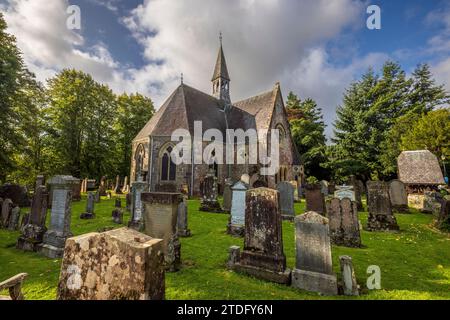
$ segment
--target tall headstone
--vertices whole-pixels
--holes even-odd
[[[160,300],[165,298],[165,275],[163,266],[162,239],[156,239],[127,228],[121,228],[103,233],[90,233],[75,237],[67,240],[63,259],[57,293],[57,300]]]
[[[392,211],[390,199],[389,194],[389,186],[386,182],[378,181],[367,181],[368,203],[368,209],[369,213],[367,229],[370,231],[379,231],[400,230],[398,225],[395,217]]]
[[[98,191],[100,196],[105,196],[108,194],[106,193],[107,189],[106,178],[105,176],[101,176],[103,177],[101,178],[99,187]]]
[[[341,200],[338,198],[327,199],[326,205],[327,211],[327,216],[329,220],[329,224],[331,243],[341,246],[352,247],[361,247],[361,242],[360,229],[359,225],[357,203],[347,198]]]
[[[280,194],[280,211],[283,219],[293,221],[295,216],[294,203],[294,189],[291,184],[291,183],[282,181],[284,182],[282,182],[278,183],[277,188]]]
[[[81,201],[81,183],[79,179],[78,182],[79,183],[74,183],[72,186],[72,201],[76,202]]]
[[[33,251],[35,252],[40,250],[44,235],[46,233],[47,229],[45,225],[47,214],[47,208],[48,194],[47,190],[45,186],[39,186],[35,191],[33,198],[31,210],[27,221],[23,221],[21,229],[21,234],[18,240],[16,245],[17,249],[28,251]]]
[[[232,196],[231,211],[230,220],[227,229],[227,233],[234,236],[243,236],[245,228],[245,221],[246,199],[246,193],[248,189],[247,185],[241,181],[239,181],[232,186]]]
[[[290,183],[294,189],[294,201],[296,202],[300,201],[299,192],[299,186],[297,181],[293,180],[294,181],[290,181]]]
[[[324,194],[323,194],[321,189],[322,189],[320,184],[307,184],[305,187],[306,206],[306,210],[309,211],[313,211],[321,214],[325,214],[325,203]]]
[[[181,237],[189,237],[191,236],[191,232],[188,227],[188,210],[187,195],[182,194],[182,200],[179,204],[178,207],[177,228],[178,236]]]
[[[352,186],[345,185],[341,186],[337,186],[335,191],[334,193],[334,197],[339,199],[341,200],[345,198],[347,198],[351,200],[352,201],[356,201],[355,193],[354,191],[354,187]]]
[[[282,228],[282,223],[281,214],[278,207],[279,201],[279,191],[266,188],[249,189],[246,194],[245,234],[244,249],[241,254],[238,261],[229,262],[229,267],[236,271],[245,273],[261,279],[283,284],[289,283],[290,279],[290,270],[286,268],[286,258],[283,251]]]
[[[124,181],[123,187],[122,189],[122,193],[127,193],[129,192],[128,177],[129,176],[125,176]]]
[[[116,177],[116,181],[114,191],[115,194],[122,194],[121,188],[120,185],[120,177],[118,174]]]
[[[333,273],[332,264],[331,246],[330,241],[328,219],[315,212],[308,212],[300,216],[297,216],[295,220],[296,228],[296,267],[292,272],[292,286],[301,289],[309,291],[316,292],[326,295],[337,295],[337,276]]]
[[[80,215],[80,219],[91,219],[95,218],[94,207],[95,205],[94,196],[93,192],[89,192],[87,198],[86,207],[85,212]]]
[[[165,267],[169,271],[175,271],[179,270],[181,262],[181,255],[180,251],[181,247],[177,232],[178,207],[182,199],[182,195],[179,193],[162,193],[150,192],[148,193],[143,193],[141,197],[144,209],[144,233],[152,237],[164,240],[163,241],[163,247]]]
[[[52,205],[49,230],[44,234],[42,250],[42,254],[50,258],[59,258],[63,256],[65,242],[68,237],[72,236],[70,229],[71,217],[71,206],[73,185],[79,183],[79,180],[70,176],[53,176],[48,182],[48,183],[53,191]]]
[[[13,231],[14,231],[18,230],[20,217],[20,207],[16,205],[12,207],[9,221],[8,226],[8,230]]]
[[[213,171],[209,171],[201,183],[200,187],[201,195],[201,202],[200,211],[216,213],[224,213],[219,203],[218,198],[218,189],[217,178]]]
[[[408,208],[408,198],[405,186],[400,180],[392,180],[389,184],[389,192],[391,203],[392,209],[398,212],[404,213],[408,213],[409,209]]]
[[[1,225],[3,228],[7,228],[9,224],[9,220],[11,212],[13,205],[13,201],[10,199],[8,198],[3,200],[1,211]]]
[[[340,263],[340,267],[342,278],[342,291],[343,295],[350,296],[359,296],[359,290],[353,266],[352,259],[350,256],[340,256],[339,259]]]
[[[146,191],[147,187],[147,183],[138,178],[138,181],[133,182],[132,186],[131,205],[131,218],[129,223],[129,227],[134,229],[138,231],[142,231],[144,227],[143,207],[142,198],[142,194]]]
[[[223,196],[223,211],[227,212],[228,214],[231,210],[232,200],[232,189],[231,189],[233,185],[232,181],[230,179],[226,179],[224,187]]]
[[[93,194],[94,196],[94,202],[96,203],[100,203],[101,199],[100,190],[98,190]]]

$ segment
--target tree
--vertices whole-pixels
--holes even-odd
[[[124,93],[117,98],[117,105],[118,105],[116,122],[115,127],[116,134],[117,156],[118,161],[117,166],[117,173],[123,176],[128,176],[130,172],[130,168],[132,148],[132,141],[153,115],[155,110],[151,99],[137,93],[129,95]]]
[[[317,105],[315,101],[311,99],[300,101],[296,95],[291,92],[288,97],[286,105],[293,139],[300,154],[301,160],[305,168],[306,175],[321,178],[326,178],[327,174],[321,165],[325,160],[325,154],[326,140],[324,132],[325,126],[321,109]]]

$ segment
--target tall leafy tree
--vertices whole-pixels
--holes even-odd
[[[117,173],[123,176],[127,176],[130,172],[130,168],[132,148],[132,141],[153,115],[155,111],[152,100],[138,93],[129,95],[124,93],[117,98],[117,115],[115,127],[117,141],[116,139],[117,153]]]

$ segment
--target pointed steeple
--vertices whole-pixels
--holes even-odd
[[[230,78],[228,72],[225,58],[222,45],[222,35],[220,32],[220,46],[213,75],[212,79],[213,87],[213,94],[216,98],[224,101],[230,103],[230,99],[229,88]]]

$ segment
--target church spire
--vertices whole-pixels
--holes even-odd
[[[230,98],[229,89],[230,78],[228,72],[225,58],[222,46],[222,34],[221,32],[219,38],[220,42],[220,46],[213,75],[212,79],[213,89],[213,94],[217,99],[222,100],[229,103],[231,102]]]

